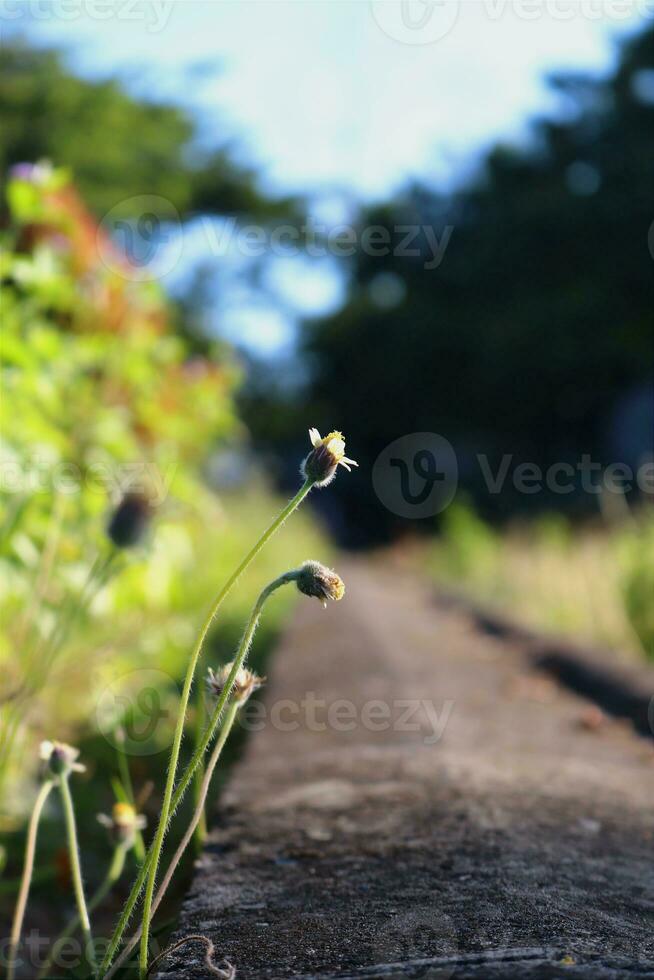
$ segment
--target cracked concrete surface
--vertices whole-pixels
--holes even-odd
[[[491,634],[462,606],[437,603],[427,584],[374,562],[353,562],[341,570],[348,587],[344,601],[324,611],[316,601],[303,602],[279,646],[264,695],[265,725],[252,735],[223,797],[174,938],[200,932],[212,938],[218,954],[233,963],[241,980],[295,978],[321,980],[387,977],[612,980],[654,977],[654,742],[637,734],[628,722],[606,718],[534,665],[527,637]],[[201,944],[189,944],[162,963],[158,977],[188,980],[209,977]],[[639,682],[654,691],[653,675],[638,671]]]

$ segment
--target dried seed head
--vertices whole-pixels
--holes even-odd
[[[40,745],[39,756],[46,764],[47,769],[51,775],[67,775],[71,772],[84,772],[86,767],[76,761],[79,755],[79,750],[62,742],[45,740]]]
[[[131,491],[126,493],[110,517],[107,528],[107,534],[115,546],[119,548],[129,548],[137,544],[142,538],[147,528],[152,512],[152,505],[150,500],[145,494]]]
[[[344,583],[337,573],[318,562],[309,560],[305,562],[298,570],[295,580],[299,591],[308,596],[316,597],[322,601],[325,607],[327,598],[338,602],[343,597],[345,590]]]
[[[303,462],[301,469],[302,475],[316,486],[320,487],[325,486],[334,478],[338,465],[341,465],[349,471],[351,466],[359,466],[356,462],[345,456],[345,442],[342,434],[335,430],[322,439],[317,428],[309,429],[309,435],[313,448]]]
[[[246,702],[253,692],[260,688],[265,683],[265,678],[260,677],[245,667],[239,667],[232,688],[231,695],[234,701],[240,705]],[[211,696],[217,699],[222,695],[233,667],[233,663],[228,663],[215,672],[209,667],[206,680],[207,688]]]
[[[138,814],[133,806],[127,803],[118,802],[113,805],[111,816],[104,814],[97,814],[97,820],[108,830],[110,838],[114,844],[119,844],[129,849],[133,847],[137,832],[145,828],[147,822],[145,817]]]

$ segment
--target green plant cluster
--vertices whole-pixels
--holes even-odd
[[[529,521],[516,521],[501,530],[484,521],[469,502],[456,501],[444,513],[439,535],[428,551],[427,565],[434,578],[468,592],[473,598],[502,609],[515,620],[539,628],[568,633],[586,641],[654,659],[654,623],[652,601],[654,590],[654,518],[648,506],[626,513],[619,523],[593,522],[579,528],[559,513],[549,513]]]
[[[123,672],[150,666],[170,677],[169,694],[173,698],[198,612],[208,601],[224,567],[261,524],[271,499],[262,486],[230,502],[214,493],[202,477],[208,454],[241,435],[232,398],[239,378],[238,366],[224,347],[215,347],[207,357],[190,356],[184,340],[173,331],[165,299],[157,283],[137,281],[110,250],[64,171],[39,166],[19,168],[8,184],[9,221],[2,233],[1,267],[3,436],[0,463],[0,572],[4,585],[0,611],[4,628],[0,642],[0,780],[29,774],[16,767],[27,745],[39,738],[93,730],[95,704],[100,692]],[[135,486],[151,499],[154,531],[145,543],[123,558],[108,586],[88,591],[93,564],[107,555],[106,521],[122,492]],[[255,589],[278,562],[274,549],[252,579]],[[299,522],[297,559],[307,557],[300,547],[316,537]],[[76,624],[63,639],[57,632],[62,618]],[[21,795],[2,792],[5,809]]]

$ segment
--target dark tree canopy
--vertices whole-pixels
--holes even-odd
[[[426,430],[446,435],[458,452],[462,483],[488,513],[499,516],[528,506],[597,507],[596,500],[560,497],[553,501],[506,493],[492,499],[479,484],[476,453],[488,453],[493,470],[504,453],[545,466],[558,460],[576,462],[584,452],[603,463],[615,460],[629,438],[611,439],[612,421],[625,398],[646,399],[653,372],[651,257],[647,235],[654,215],[652,164],[654,160],[654,30],[649,30],[626,44],[614,76],[602,80],[572,75],[550,79],[566,105],[559,121],[538,120],[529,148],[498,146],[489,153],[476,177],[454,195],[443,196],[424,186],[413,186],[397,199],[360,213],[359,229],[382,224],[397,243],[396,225],[433,226],[438,240],[448,224],[454,229],[440,266],[430,270],[424,264],[431,254],[423,235],[421,257],[373,256],[360,251],[349,262],[350,285],[345,305],[336,315],[304,325],[303,350],[313,373],[303,409],[313,425],[343,427],[354,454],[369,468],[385,445],[402,434]],[[350,524],[364,535],[389,530],[394,518],[377,503],[366,478],[340,485]],[[647,439],[646,410],[638,415],[640,433],[631,432],[637,450]],[[252,424],[262,426],[259,399],[250,413]],[[390,285],[393,303],[380,302],[380,288]]]
[[[83,199],[99,217],[133,195],[157,195],[169,201],[182,216],[191,212],[268,214],[275,207],[258,192],[254,174],[234,162],[226,150],[215,149],[201,152],[196,143],[196,123],[184,109],[173,104],[144,100],[130,94],[119,80],[89,80],[78,77],[67,66],[59,51],[34,48],[18,39],[3,39],[0,55],[0,174],[4,175],[13,164],[49,159],[55,165],[69,167]]]

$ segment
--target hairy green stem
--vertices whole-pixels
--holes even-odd
[[[19,892],[16,903],[11,933],[8,957],[7,980],[14,980],[16,965],[16,954],[18,949],[34,866],[34,861],[39,821],[46,801],[54,785],[54,781],[49,779],[43,783],[36,798],[29,824],[25,852],[23,872]]]
[[[88,902],[88,909],[89,915],[100,904],[121,876],[124,868],[128,849],[125,844],[118,844],[115,848],[110,866],[104,879]],[[47,975],[54,962],[58,946],[75,933],[80,924],[80,917],[77,913],[52,943],[51,950],[45,963],[38,975],[37,980],[40,980]]]
[[[244,567],[252,560],[274,531],[299,504],[312,485],[307,482],[253,549],[221,592],[202,629],[196,645],[187,676],[177,728],[177,751],[172,751],[168,779],[159,823],[152,847],[153,854],[148,873],[143,907],[141,944],[139,966],[141,980],[145,980],[147,971],[149,931],[157,868],[170,811],[174,777],[190,688],[196,663],[216,610]],[[225,688],[218,702],[221,713],[233,685],[238,671],[245,658],[253,637],[263,605],[271,592],[289,580],[288,575],[282,575],[263,590],[256,604],[242,640]],[[200,755],[196,767],[201,760]]]
[[[196,666],[207,634],[223,602],[242,574],[267,542],[299,506],[312,488],[313,482],[307,479],[298,492],[271,524],[246,556],[218,594],[202,627],[188,665],[171,753],[164,799],[157,833],[138,875],[121,915],[102,963],[100,973],[104,976],[115,954],[146,877],[148,874],[149,902],[143,910],[149,912],[152,901],[158,863],[165,834],[172,810],[178,805],[215,731],[214,718],[219,718],[223,705],[219,702],[205,737],[196,750],[191,764],[186,770],[173,797],[172,792],[183,731],[185,716]],[[143,947],[147,953],[147,930],[145,930]]]
[[[115,739],[118,764],[121,782],[128,801],[134,808],[136,806],[134,793],[129,764],[125,751],[125,738],[123,729],[120,725],[115,732]],[[145,857],[145,846],[141,830],[137,828],[135,831],[134,844],[134,852],[138,864],[142,864]]]
[[[268,585],[261,593],[256,603],[238,649],[234,663],[223,692],[217,702],[204,734],[179,782],[172,799],[171,813],[175,812],[185,793],[216,732],[222,712],[237,673],[246,656],[259,620],[263,606],[266,600],[277,588],[293,579],[293,573],[286,573]],[[125,930],[146,878],[152,861],[153,851],[151,846],[122,911],[120,919],[106,953],[100,969],[100,976],[104,978]]]
[[[206,721],[206,713],[202,688],[198,686],[196,695],[195,714],[195,725],[194,736],[196,749],[203,732]],[[194,845],[197,853],[199,854],[206,838],[207,830],[206,813],[202,811],[196,827]],[[194,801],[196,806],[200,798],[205,771],[203,760],[198,767],[194,777]]]
[[[85,947],[85,951],[90,963],[94,976],[97,969],[88,910],[85,899],[79,855],[79,851],[73,802],[68,781],[68,774],[63,774],[58,778],[63,807],[65,820],[72,880]]]
[[[233,702],[229,708],[218,739],[208,762],[202,779],[194,813],[190,823],[167,869],[164,877],[158,889],[152,905],[152,916],[156,913],[163,899],[175,872],[204,814],[206,801],[212,777],[224,746],[230,733],[239,709],[239,703]],[[142,933],[142,928],[139,928],[135,934],[129,941],[107,975],[107,980],[111,978],[115,973],[128,959],[131,953],[137,945]]]

